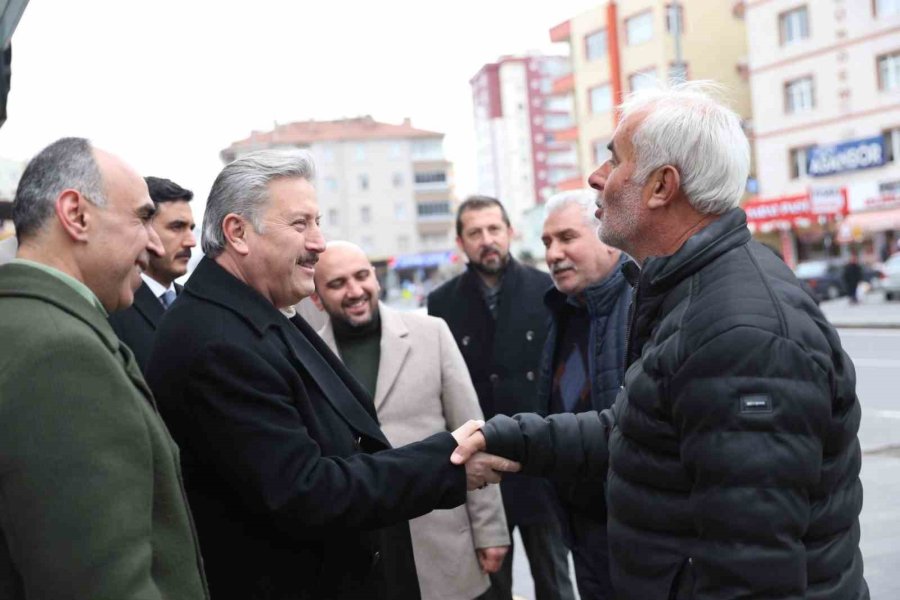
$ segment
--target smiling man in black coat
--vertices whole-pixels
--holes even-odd
[[[857,434],[861,414],[853,366],[836,332],[787,266],[765,247],[752,240],[740,204],[749,168],[749,146],[738,116],[715,99],[702,81],[643,91],[626,100],[610,149],[613,156],[590,176],[590,185],[603,193],[597,200],[601,240],[633,257],[624,274],[636,285],[627,335],[625,381],[611,409],[574,415],[495,417],[460,450],[460,457],[479,447],[523,462],[523,471],[574,481],[606,473],[611,576],[618,600],[730,600],[740,598],[778,600],[864,600],[869,597],[860,550],[861,454]]]
[[[182,454],[185,483],[195,518],[213,599],[417,599],[419,595],[407,521],[437,508],[452,508],[465,502],[467,485],[474,487],[499,479],[491,469],[510,469],[504,461],[485,456],[461,469],[450,464],[449,457],[457,438],[479,426],[473,421],[454,433],[441,433],[402,448],[392,449],[379,427],[372,401],[317,335],[301,319],[291,323],[280,311],[313,292],[313,268],[324,246],[314,188],[314,166],[308,153],[263,151],[249,154],[226,166],[213,184],[204,219],[202,245],[205,257],[160,325],[146,376]]]

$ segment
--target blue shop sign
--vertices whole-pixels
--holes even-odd
[[[390,267],[396,270],[403,269],[436,267],[453,261],[454,251],[447,251],[445,252],[434,252],[411,255],[405,255],[397,257],[391,261]]]
[[[865,169],[885,165],[883,138],[879,136],[831,145],[814,147],[809,152],[807,170],[808,175],[818,177],[849,171]]]

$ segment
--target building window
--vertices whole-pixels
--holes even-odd
[[[585,49],[586,59],[590,61],[600,59],[606,56],[608,47],[607,42],[607,29],[602,29],[598,31],[590,34],[585,37]]]
[[[421,202],[417,204],[417,213],[418,217],[424,217],[447,216],[451,214],[449,201],[430,201],[428,202]]]
[[[399,252],[409,252],[409,236],[405,235],[401,235],[397,237],[397,244]]]
[[[666,7],[666,24],[667,32],[672,33],[683,33],[683,7],[679,4],[668,4]]]
[[[361,143],[357,143],[355,146],[355,161],[361,161],[365,160],[366,156],[366,151],[365,144]]]
[[[613,104],[611,86],[607,84],[604,84],[590,89],[589,94],[590,110],[592,114],[599,114],[607,112],[613,109]]]
[[[779,15],[779,31],[781,44],[783,45],[795,43],[803,40],[809,38],[808,11],[806,6],[802,6],[785,12]]]
[[[883,131],[883,143],[885,154],[885,162],[900,162],[900,126]]]
[[[403,186],[403,174],[399,172],[394,172],[392,178],[392,184],[395,188]]]
[[[892,16],[900,14],[900,0],[873,0],[874,14],[877,17],[881,17]]]
[[[628,77],[630,91],[636,91],[644,89],[654,89],[659,87],[658,77],[656,68],[652,68],[637,72]]]
[[[609,140],[595,140],[592,145],[593,149],[593,157],[594,165],[598,167],[604,164],[611,158],[611,153],[608,148]]]
[[[361,223],[365,224],[369,224],[371,221],[371,208],[368,206],[360,206],[360,219]]]
[[[330,176],[324,178],[324,186],[327,191],[331,192],[335,192],[337,189],[337,182],[335,178]]]
[[[648,10],[625,20],[626,30],[627,45],[637,45],[651,40],[653,36],[653,14],[652,10]]]
[[[375,243],[373,237],[369,235],[361,236],[361,241],[360,245],[366,254],[373,254],[375,249]]]
[[[394,159],[402,157],[402,147],[401,143],[397,142],[392,142],[390,145],[389,154],[390,158]]]
[[[328,210],[328,223],[330,227],[339,227],[339,214],[338,209],[332,208]]]
[[[813,78],[809,76],[786,82],[784,86],[785,106],[786,113],[790,114],[804,112],[812,110],[815,105],[814,99]]]
[[[394,202],[394,217],[396,221],[406,221],[408,218],[408,203],[402,200]]]
[[[358,177],[358,183],[360,191],[365,191],[369,189],[369,179],[367,174],[360,174]]]
[[[669,67],[668,77],[670,81],[677,83],[683,82],[688,80],[688,66],[686,62],[674,62]]]
[[[794,180],[807,175],[808,155],[813,146],[805,146],[803,147],[793,148],[789,150],[789,158],[790,178]]]
[[[430,171],[428,172],[417,172],[414,176],[414,180],[416,184],[432,184],[439,183],[441,184],[446,183],[446,171]]]
[[[892,91],[900,89],[900,51],[896,51],[890,54],[878,57],[877,62],[878,66],[879,88],[883,91]]]

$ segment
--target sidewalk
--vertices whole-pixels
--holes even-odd
[[[873,291],[861,298],[860,304],[851,305],[848,298],[840,298],[835,300],[822,302],[820,307],[825,315],[836,328],[874,328],[878,329],[891,328],[900,328],[900,301],[887,302],[882,291]]]

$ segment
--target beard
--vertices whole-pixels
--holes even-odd
[[[638,233],[638,219],[641,200],[641,186],[629,180],[621,189],[614,202],[615,210],[611,212],[604,201],[603,217],[597,232],[600,240],[607,245],[629,253],[629,249],[636,240]]]
[[[509,252],[503,253],[501,249],[494,246],[485,249],[480,252],[479,260],[470,259],[469,264],[480,273],[493,276],[503,272],[508,264],[509,258]],[[498,258],[494,260],[492,260],[490,264],[485,262],[483,256],[488,252],[495,252]]]

